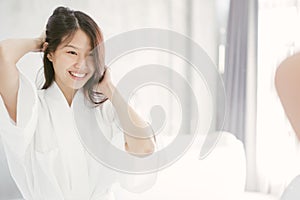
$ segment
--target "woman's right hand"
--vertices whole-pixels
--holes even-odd
[[[43,31],[40,36],[35,39],[36,41],[36,47],[38,47],[34,50],[32,51],[35,52],[44,52],[46,47],[44,44],[46,39],[46,33],[47,32]]]

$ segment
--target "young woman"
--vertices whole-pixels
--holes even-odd
[[[132,154],[150,155],[154,150],[153,140],[149,137],[150,127],[141,129],[135,127],[147,127],[147,125],[125,101],[111,82],[109,70],[105,68],[104,61],[103,37],[97,24],[85,13],[78,11],[73,11],[64,7],[57,7],[47,22],[46,31],[41,37],[33,39],[8,39],[0,42],[0,133],[6,153],[11,174],[25,199],[32,200],[50,199],[57,200],[76,199],[80,200],[91,199],[112,199],[110,188],[116,178],[112,172],[99,164],[87,153],[79,139],[72,109],[72,102],[76,96],[83,96],[85,100],[93,104],[95,108],[100,110],[99,118],[103,125],[102,130],[113,136],[118,135],[112,127],[116,125],[116,118],[127,134],[121,132],[121,136],[125,150]],[[25,76],[17,69],[16,64],[20,58],[29,52],[39,52],[44,51],[44,68],[45,82],[41,90],[37,90]],[[142,140],[132,135],[145,136]],[[88,105],[82,101],[83,109]],[[137,130],[142,131],[136,134]]]

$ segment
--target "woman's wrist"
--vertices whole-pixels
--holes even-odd
[[[42,51],[44,42],[44,39],[40,37],[36,38],[35,39],[34,37],[33,42],[34,43],[32,51],[34,52],[38,52]]]
[[[45,42],[46,38],[46,34],[44,30],[41,35],[38,37],[34,39],[36,43],[36,51],[41,51],[43,50],[43,46]]]
[[[116,89],[114,85],[111,83],[107,83],[103,88],[103,94],[111,101],[113,97],[113,95]]]

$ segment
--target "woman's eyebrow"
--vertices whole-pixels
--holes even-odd
[[[70,47],[78,50],[81,49],[73,45],[69,44],[68,44],[63,47]]]

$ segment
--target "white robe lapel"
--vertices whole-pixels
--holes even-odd
[[[76,125],[74,120],[72,108],[68,104],[62,92],[59,88],[55,82],[47,89],[45,96],[49,107],[50,114],[54,125],[54,130],[57,138],[58,144],[61,154],[65,168],[65,173],[67,173],[68,183],[71,194],[77,197],[76,195],[84,194],[87,195],[89,194],[89,179],[88,168],[84,149],[80,141],[79,136],[77,132],[75,127]],[[82,94],[78,91],[76,95]]]

